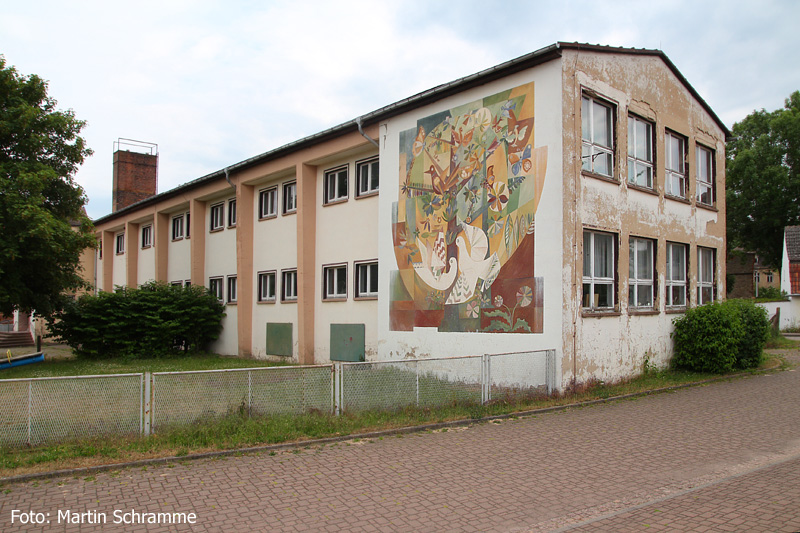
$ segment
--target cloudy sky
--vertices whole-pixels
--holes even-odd
[[[563,1],[415,0],[370,1],[142,0],[135,2],[30,0],[4,3],[0,20],[0,54],[22,74],[36,74],[49,81],[49,94],[88,123],[82,133],[95,153],[83,166],[76,177],[89,196],[89,217],[96,218],[111,212],[112,144],[121,137],[159,144],[159,192],[369,112],[403,98],[560,41],[568,41],[663,50],[694,87],[729,127],[755,109],[777,110],[792,91],[800,90],[800,28],[800,0],[775,0]]]

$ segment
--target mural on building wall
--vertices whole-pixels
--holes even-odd
[[[543,328],[543,278],[534,276],[535,214],[544,183],[547,158],[547,147],[534,148],[534,86],[530,83],[418,120],[416,127],[400,133],[399,201],[393,205],[393,241],[398,270],[392,272],[390,284],[390,329],[397,331],[411,331],[415,327],[436,327],[441,331],[526,332],[541,333]]]

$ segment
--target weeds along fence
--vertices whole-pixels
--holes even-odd
[[[0,380],[0,445],[15,446],[57,442],[77,438],[107,435],[146,435],[176,426],[197,423],[232,414],[252,416],[320,412],[337,414],[373,410],[394,410],[412,406],[431,407],[459,404],[480,404],[499,399],[516,399],[552,393],[556,380],[555,350],[460,357],[302,366],[179,372],[145,373],[94,376]]]

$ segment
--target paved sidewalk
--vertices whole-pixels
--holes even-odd
[[[800,371],[787,371],[515,420],[479,424],[472,427],[332,445],[270,455],[266,453],[104,473],[82,479],[58,479],[0,486],[0,531],[557,531],[799,531],[800,521]],[[115,517],[130,518],[131,513],[197,513],[196,524],[114,525]],[[20,524],[19,511],[41,513],[32,517],[51,521],[40,525]],[[90,521],[106,518],[106,524],[65,524],[66,511]]]

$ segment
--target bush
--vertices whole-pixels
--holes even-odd
[[[115,293],[101,292],[97,295],[84,295],[65,307],[50,324],[51,334],[58,340],[67,344],[80,356],[93,358],[124,357],[139,358],[156,357],[202,350],[212,341],[217,339],[221,330],[225,307],[203,286],[180,287],[168,285],[162,282],[150,282],[138,288],[119,288]]]
[[[685,314],[673,321],[675,328],[672,334],[675,350],[673,361],[673,366],[700,372],[725,373],[733,370],[757,367],[760,363],[763,347],[769,337],[769,323],[765,309],[757,306],[750,300],[729,300],[724,302],[716,302],[687,310]]]
[[[784,291],[779,288],[775,287],[763,287],[758,289],[758,300],[773,301],[783,301],[788,300],[788,294]]]

